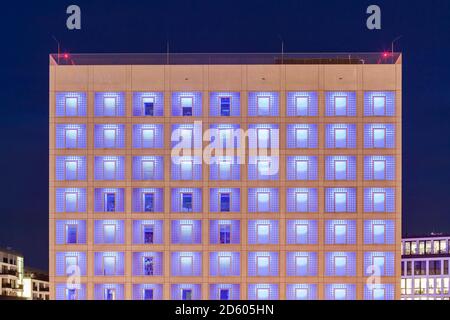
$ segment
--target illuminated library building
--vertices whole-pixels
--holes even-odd
[[[401,217],[401,54],[368,54],[129,54],[78,54],[50,56],[49,125],[49,233],[51,299],[149,300],[154,299],[174,300],[219,299],[225,300],[322,299],[334,300],[400,299]],[[369,280],[374,269],[380,281],[373,285]]]

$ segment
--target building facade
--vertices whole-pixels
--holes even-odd
[[[49,183],[50,267],[51,299],[400,299],[401,187],[401,55],[362,54],[326,55],[287,54],[233,55],[86,55],[50,56]],[[376,285],[367,282],[376,270],[380,280]]]
[[[23,288],[24,268],[24,259],[22,254],[11,249],[7,248],[0,248],[0,296],[13,297],[21,297]]]
[[[450,255],[449,251],[450,239],[450,235],[436,235],[432,234],[424,237],[410,237],[404,238],[402,242],[401,283],[401,296],[403,300],[449,300],[450,296],[449,289],[449,283],[450,279],[449,272],[449,265]]]

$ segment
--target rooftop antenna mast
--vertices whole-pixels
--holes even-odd
[[[281,36],[279,34],[278,37],[280,39],[281,43],[281,64],[284,64],[284,42]]]
[[[54,35],[52,35],[52,37],[57,44],[57,62],[59,65],[60,51],[60,43]]]
[[[391,50],[392,64],[394,61],[394,43],[401,38],[402,38],[402,35],[398,36],[391,42]]]
[[[166,48],[166,63],[168,66],[169,62],[169,41],[167,41]]]

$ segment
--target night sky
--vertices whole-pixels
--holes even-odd
[[[433,232],[450,232],[450,211],[448,207],[450,179],[450,125],[450,0],[418,1],[343,1],[296,0],[252,1],[243,0],[175,1],[143,0],[113,1],[4,1],[1,7],[0,29],[2,46],[0,52],[0,146],[2,153],[0,160],[2,170],[0,188],[0,246],[11,246],[25,254],[25,265],[47,269],[48,262],[48,54],[57,50],[52,35],[58,39],[63,51],[83,53],[165,52],[168,40],[171,52],[277,52],[281,51],[280,38],[284,40],[285,52],[380,52],[390,49],[392,39],[402,35],[395,48],[403,54],[403,234],[415,235]],[[66,27],[66,7],[71,4],[80,5],[82,14],[82,30],[69,32]],[[380,5],[382,12],[382,30],[371,31],[366,28],[366,7],[372,4]]]

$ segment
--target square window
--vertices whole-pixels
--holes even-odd
[[[78,176],[77,177],[78,169],[78,162],[76,161],[72,161],[66,160],[65,163],[65,180],[77,180]]]
[[[103,104],[104,110],[103,115],[106,116],[116,116],[117,102],[116,98],[114,97],[104,97]]]
[[[308,257],[306,256],[296,256],[295,258],[296,276],[307,276],[308,274]]]
[[[308,225],[306,224],[296,224],[295,227],[296,244],[308,244]]]
[[[257,131],[257,145],[258,149],[266,149],[270,147],[270,129],[266,129],[258,128]]]
[[[152,161],[145,160],[141,162],[141,167],[142,179],[145,180],[153,180],[154,178],[155,163],[156,162]]]
[[[386,161],[384,160],[373,160],[373,174],[374,180],[385,180],[386,178]]]
[[[270,161],[264,160],[257,160],[257,167],[258,179],[268,178],[266,177],[269,176],[270,170]]]
[[[77,225],[66,224],[66,244],[76,244],[77,242]]]
[[[345,96],[338,96],[334,98],[335,108],[335,116],[346,116],[347,114],[347,97]]]
[[[116,201],[116,194],[114,193],[105,193],[104,196],[104,211],[107,212],[115,212],[116,210],[116,205],[115,207]]]
[[[102,275],[108,276],[115,275],[116,271],[116,257],[112,256],[104,256],[103,259],[103,268],[104,274]]]
[[[269,288],[257,288],[256,291],[256,295],[258,300],[268,300],[270,295],[270,291]]]
[[[105,129],[103,130],[104,146],[106,148],[115,148],[116,144],[116,129]]]
[[[227,224],[222,224],[224,225],[219,225],[219,243],[222,244],[230,244],[231,242],[231,225]]]
[[[386,129],[382,128],[373,128],[373,144],[374,148],[385,148]]]
[[[382,116],[386,115],[386,97],[384,96],[373,96],[373,115],[376,116]]]
[[[335,288],[334,291],[334,299],[337,300],[346,300],[347,298],[347,289],[345,288]]]
[[[373,299],[376,300],[384,300],[385,298],[385,289],[383,288],[374,288],[373,291]]]
[[[309,161],[305,160],[297,160],[295,161],[296,169],[296,179],[299,180],[308,180],[308,175]]]
[[[222,276],[230,276],[231,274],[231,256],[220,256],[218,257],[219,271],[219,275]]]
[[[269,276],[270,260],[268,256],[259,256],[256,258],[257,268],[257,275],[260,276]]]
[[[230,116],[231,114],[231,97],[220,97],[220,115],[223,116]]]
[[[335,180],[346,180],[347,178],[347,160],[334,160],[335,174]]]
[[[260,212],[269,212],[270,210],[270,193],[266,192],[258,192],[257,195],[257,211]]]
[[[373,243],[376,244],[384,244],[385,242],[385,225],[378,225],[374,224],[373,227]]]
[[[231,178],[231,161],[219,161],[219,178],[222,180],[230,180]]]
[[[153,289],[144,289],[143,292],[143,299],[146,300],[151,300],[155,299],[153,297]]]
[[[231,194],[229,193],[219,193],[220,208],[220,212],[230,212],[231,210]]]
[[[143,114],[145,116],[154,116],[154,107],[155,101],[154,97],[144,97],[142,98]]]
[[[154,148],[155,146],[155,130],[153,129],[143,129],[141,130],[142,146],[144,148]]]
[[[334,192],[334,196],[335,212],[347,212],[347,192]]]
[[[372,197],[373,195],[373,211],[376,212],[385,212],[386,210],[386,194],[383,192],[373,192]]]
[[[219,292],[219,299],[222,300],[229,300],[230,298],[230,289],[220,289]]]
[[[257,104],[258,116],[270,116],[270,97],[259,96],[261,97],[257,97]]]
[[[112,160],[103,161],[103,176],[104,180],[112,180],[116,179],[116,161]]]
[[[306,288],[296,288],[295,291],[295,296],[296,300],[308,300],[308,289]]]
[[[297,116],[308,116],[309,102],[309,98],[306,96],[298,96],[296,97],[295,98],[295,102],[296,112]]]
[[[67,212],[77,212],[78,208],[78,193],[74,192],[65,192],[65,206],[64,211]]]
[[[182,212],[192,212],[193,210],[193,194],[191,193],[181,193],[181,206]]]
[[[154,240],[154,229],[153,225],[143,225],[143,243],[146,244],[153,244]]]
[[[68,116],[77,116],[78,114],[78,98],[74,97],[66,97],[65,100],[65,115]]]
[[[76,129],[65,129],[65,148],[77,148],[78,134],[78,130]]]
[[[335,137],[335,148],[347,148],[347,129],[345,128],[336,128],[334,129]]]
[[[309,136],[309,129],[307,128],[297,128],[296,130],[295,128],[296,143],[296,147],[299,148],[308,148],[309,144],[308,142]]]
[[[308,212],[309,210],[308,200],[309,196],[308,192],[297,192],[295,193],[296,207],[296,211],[299,212]]]
[[[181,176],[181,180],[192,180],[193,178],[193,161],[191,160],[182,160],[181,162],[180,160]]]
[[[193,114],[193,97],[181,97],[181,101],[182,115],[185,116],[192,116]]]
[[[190,289],[182,289],[181,292],[182,300],[192,300],[192,290]]]
[[[335,276],[343,276],[347,275],[347,257],[343,256],[335,256],[334,259],[334,266]]]
[[[180,259],[180,269],[181,275],[185,276],[189,276],[193,274],[193,257],[191,256],[181,256]]]
[[[116,225],[112,224],[105,224],[104,226],[103,224],[103,229],[104,243],[107,244],[112,244],[116,242]]]
[[[334,243],[337,244],[346,244],[347,242],[347,225],[343,225],[335,224],[334,227]]]
[[[180,228],[181,242],[185,244],[192,243],[193,243],[193,225],[191,224],[180,224]]]
[[[144,193],[143,194],[143,206],[144,212],[154,212],[155,208],[154,207],[155,202],[154,204],[155,197],[154,193],[146,192]]]
[[[260,244],[266,244],[270,243],[270,225],[266,224],[258,224],[256,225],[257,237],[257,243]]]

